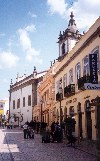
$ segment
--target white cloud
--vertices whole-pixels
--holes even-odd
[[[36,50],[36,49],[32,47],[32,44],[29,33],[31,33],[35,31],[36,29],[34,25],[29,25],[31,26],[27,26],[27,27],[23,29],[19,29],[18,32],[19,34],[20,44],[23,50],[26,54],[26,60],[31,61],[35,61],[35,57],[38,57],[40,54],[40,50]],[[39,57],[38,59],[39,60],[38,63],[40,63]]]
[[[75,19],[78,27],[81,28],[86,28],[86,29],[90,27],[95,21],[99,16],[100,14],[99,6],[100,2],[99,0],[91,0],[93,1],[89,0],[83,0],[85,1],[81,0],[76,1],[78,2],[74,2],[72,7],[68,9],[69,12],[73,10],[73,11],[75,14]]]
[[[76,23],[78,28],[81,29],[86,29],[90,27],[100,15],[100,6],[99,8],[100,1],[98,0],[84,0],[84,1],[82,0],[74,1],[74,3],[72,3],[72,6],[68,7],[68,2],[66,0],[60,0],[52,1],[54,0],[49,0],[47,1],[50,8],[50,12],[51,10],[52,14],[57,13],[60,15],[64,17],[66,14],[67,18],[68,18],[68,17],[72,11],[74,12]],[[59,5],[59,10],[57,4],[57,2]],[[67,2],[67,4],[65,3]]]
[[[66,13],[67,3],[65,3],[65,0],[48,0],[47,3],[50,7],[50,12],[51,14],[58,13],[62,16]]]
[[[27,31],[24,30],[24,29],[20,29],[18,30],[20,38],[20,43],[24,51],[25,51],[31,48],[31,41],[28,35]]]
[[[28,32],[32,32],[36,31],[36,27],[33,25],[29,25],[31,26],[27,26],[24,30]]]
[[[19,57],[14,54],[10,52],[3,51],[1,52],[0,53],[0,69],[5,68],[11,68],[16,66],[18,61],[19,61]]]
[[[28,14],[30,17],[35,18],[37,17],[37,15],[29,11]]]

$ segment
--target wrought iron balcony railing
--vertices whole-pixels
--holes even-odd
[[[84,76],[78,79],[78,89],[80,90],[84,90],[84,83],[91,83],[91,79],[89,75],[88,76],[84,75]]]
[[[64,97],[68,97],[74,95],[75,93],[75,84],[71,84],[67,86],[64,88]]]
[[[60,94],[59,91],[56,95],[56,101],[59,101],[63,99],[63,94]]]

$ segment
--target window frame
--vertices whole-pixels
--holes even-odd
[[[83,76],[85,76],[89,75],[89,55],[86,55],[83,59]],[[88,61],[86,63],[85,60],[87,57]]]
[[[63,79],[63,87],[64,89],[67,85],[67,74],[68,73],[64,74]]]
[[[23,107],[25,107],[25,97],[23,97]]]
[[[65,43],[63,43],[61,48],[62,52],[62,57],[64,55],[66,51],[65,50]]]
[[[78,62],[75,67],[75,73],[76,79],[76,83],[78,83],[78,79],[81,78],[81,66],[80,62]],[[79,70],[78,68],[79,65]]]
[[[73,69],[72,67],[69,71],[69,85],[72,84],[73,84]]]
[[[31,101],[32,103],[31,99],[31,95],[28,95],[28,106],[31,106]]]
[[[20,108],[20,99],[21,98],[17,99],[17,109]]]
[[[13,100],[13,109],[15,109],[15,100]]]

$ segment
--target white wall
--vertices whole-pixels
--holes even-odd
[[[11,115],[16,114],[18,117],[19,114],[18,113],[19,111],[22,115],[23,113],[23,120],[22,124],[24,124],[28,119],[29,123],[32,119],[32,85],[28,85],[30,86],[27,86],[23,88],[18,90],[11,93],[11,98],[10,109],[10,113]],[[28,95],[31,95],[31,106],[28,106]],[[20,108],[17,109],[17,101],[20,97]],[[23,107],[23,97],[25,97],[25,107]],[[13,109],[13,100],[15,100],[15,109]],[[29,112],[26,111],[29,110]]]

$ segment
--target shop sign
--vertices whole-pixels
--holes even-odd
[[[100,84],[95,84],[89,83],[85,83],[84,86],[85,89],[90,90],[100,90]]]
[[[90,66],[90,71],[91,83],[96,84],[98,83],[97,68],[97,54],[89,54],[89,60],[90,64],[89,62]]]

